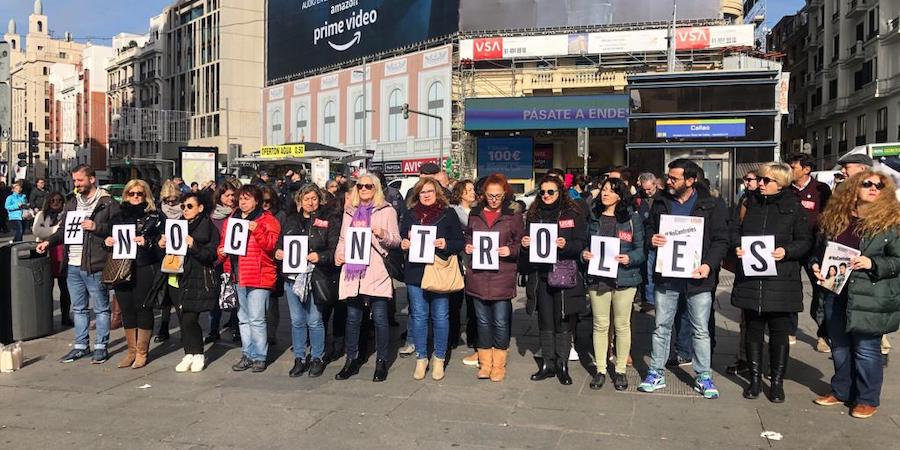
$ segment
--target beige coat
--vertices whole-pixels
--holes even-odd
[[[389,249],[398,247],[401,241],[396,211],[386,202],[373,211],[370,224],[372,228],[380,228],[386,231],[383,239],[379,239],[373,236],[374,247],[371,252],[370,263],[363,278],[356,280],[345,280],[345,271],[342,267],[339,288],[339,299],[344,300],[362,295],[393,299],[393,282],[388,273],[381,255],[387,253]],[[337,246],[335,255],[343,255],[345,251],[345,237],[357,208],[348,204],[344,210],[340,235]]]

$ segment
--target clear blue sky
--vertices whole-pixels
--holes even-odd
[[[796,14],[795,13],[805,5],[805,0],[768,0],[767,7],[768,11],[766,23],[769,28],[773,27],[783,16]]]
[[[48,16],[49,30],[57,37],[62,37],[66,31],[71,32],[75,39],[83,42],[89,40],[99,45],[110,45],[112,36],[121,32],[142,34],[147,32],[150,17],[159,14],[165,6],[172,4],[173,0],[42,0],[44,14]],[[16,20],[17,32],[24,37],[27,33],[28,17],[33,11],[34,0],[0,0],[0,32],[5,32],[10,17]]]

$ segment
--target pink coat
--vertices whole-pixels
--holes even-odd
[[[398,247],[401,241],[396,211],[386,202],[373,211],[370,224],[372,228],[380,228],[385,230],[384,239],[379,239],[373,236],[374,247],[371,252],[370,263],[363,278],[355,280],[345,280],[345,271],[342,267],[339,288],[339,299],[344,300],[361,295],[393,299],[393,282],[388,273],[381,255],[387,253],[389,249]],[[357,208],[348,204],[344,211],[340,235],[337,245],[335,255],[343,255],[345,251],[345,237]]]

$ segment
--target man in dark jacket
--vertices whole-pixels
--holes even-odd
[[[831,190],[827,185],[812,178],[810,174],[816,169],[815,164],[811,156],[803,153],[797,153],[790,158],[789,163],[792,170],[793,180],[791,188],[797,195],[807,215],[809,232],[812,236],[816,235],[818,217],[824,210],[831,195]],[[824,353],[830,351],[827,341],[827,334],[823,320],[817,328],[817,350]],[[791,322],[790,344],[796,343],[796,337],[798,326],[798,313],[792,313]],[[804,267],[809,267],[808,261],[809,255],[805,255],[800,259]],[[810,281],[815,278],[808,272]],[[813,283],[813,289],[818,289],[817,285]]]
[[[693,366],[697,376],[695,389],[707,398],[718,398],[718,392],[712,381],[710,364],[711,346],[708,325],[716,281],[716,271],[725,255],[729,244],[729,232],[727,222],[727,211],[724,203],[711,196],[707,190],[699,187],[701,169],[691,161],[680,159],[670,163],[667,181],[668,190],[657,195],[651,209],[649,230],[653,233],[651,241],[652,246],[659,249],[665,245],[668,238],[659,233],[661,216],[666,215],[701,217],[703,221],[703,239],[699,265],[691,274],[691,278],[676,278],[664,277],[658,272],[653,274],[656,287],[656,327],[653,338],[652,359],[648,375],[638,389],[645,392],[651,392],[666,387],[664,369],[669,353],[672,330],[679,299],[684,297],[693,328]]]
[[[105,238],[111,235],[111,218],[119,211],[119,206],[106,191],[97,188],[94,169],[86,165],[78,165],[71,173],[77,195],[67,203],[61,216],[59,229],[45,241],[38,244],[36,250],[40,253],[46,252],[47,248],[65,242],[65,234],[75,234],[79,228],[83,231],[82,244],[65,244],[65,256],[68,265],[66,282],[71,298],[75,327],[75,337],[73,349],[59,361],[66,363],[91,355],[93,364],[103,364],[108,358],[107,344],[109,339],[110,321],[110,303],[107,288],[101,283],[101,274],[107,262],[108,251],[104,243]],[[93,352],[89,349],[89,331],[90,313],[88,308],[92,303],[96,320],[96,339]],[[83,214],[84,219],[79,223],[68,221],[68,215]]]

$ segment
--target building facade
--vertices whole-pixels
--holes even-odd
[[[35,0],[33,12],[29,17],[29,24],[24,47],[22,37],[18,32],[14,21],[10,21],[7,32],[2,39],[10,43],[11,55],[12,114],[11,135],[12,154],[26,151],[27,132],[29,122],[38,134],[41,142],[39,152],[33,155],[33,166],[29,172],[30,176],[46,177],[51,148],[50,141],[51,117],[49,79],[51,65],[58,63],[64,63],[72,65],[80,64],[85,44],[74,42],[67,32],[63,39],[57,39],[50,35],[48,17],[44,14],[41,0]]]

